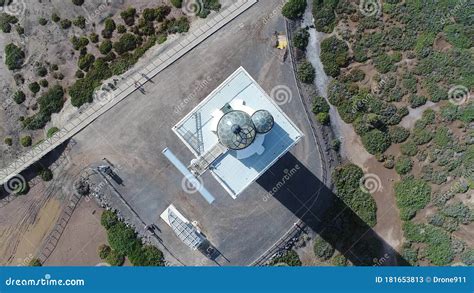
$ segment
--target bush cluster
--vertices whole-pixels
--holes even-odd
[[[101,217],[101,222],[107,231],[108,240],[111,250],[101,247],[107,251],[101,253],[106,256],[106,261],[113,265],[122,265],[126,255],[134,266],[164,266],[164,260],[162,252],[154,246],[147,245],[143,245],[132,228],[128,226],[117,218],[116,214],[110,211],[105,211]],[[99,254],[102,252],[99,249]]]
[[[397,204],[400,210],[400,213],[402,220],[408,220],[415,216],[416,212],[426,206],[430,200],[431,196],[431,189],[430,185],[423,180],[412,178],[414,177],[406,177],[399,182],[395,183],[395,191]]]

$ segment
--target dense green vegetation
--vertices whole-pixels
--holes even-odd
[[[397,204],[400,210],[400,215],[403,220],[409,220],[415,215],[417,211],[423,208],[427,205],[430,200],[431,194],[431,188],[425,181],[413,178],[414,177],[408,177],[403,179],[399,182],[395,183],[395,189]]]
[[[306,0],[290,0],[283,6],[282,11],[282,13],[285,17],[289,19],[294,20],[301,17],[303,15],[306,8],[307,4]]]
[[[428,244],[424,252],[427,259],[434,265],[447,265],[453,260],[454,254],[449,235],[441,229],[428,224],[414,224],[411,222],[405,222],[403,227],[405,234],[405,236],[409,241]]]
[[[326,261],[324,260],[329,260],[333,255],[335,251],[331,244],[330,244],[320,237],[318,237],[314,240],[314,244],[313,249],[316,257],[321,260]]]
[[[44,94],[38,99],[39,109],[37,113],[32,116],[26,118],[23,122],[23,127],[33,130],[40,129],[44,127],[50,120],[53,113],[58,113],[62,109],[64,102],[64,91],[62,87],[58,85],[52,87]]]
[[[362,179],[364,175],[363,171],[358,166],[351,164],[336,168],[333,175],[333,179],[337,196],[343,200],[346,205],[350,208],[369,226],[375,226],[376,222],[376,205],[374,200],[370,194],[365,192],[361,189]]]
[[[274,266],[283,264],[289,266],[301,266],[301,262],[297,253],[293,250],[283,251],[282,255],[275,258],[270,262],[270,265]]]
[[[99,255],[105,258],[107,262],[113,265],[122,265],[126,256],[134,266],[164,266],[164,260],[162,252],[154,246],[147,245],[143,245],[132,228],[120,221],[112,211],[104,211],[101,217],[101,224],[106,228],[110,249],[105,246],[101,246],[99,249]]]
[[[8,14],[4,12],[0,12],[0,30],[5,33],[10,33],[12,26],[12,25],[17,23],[18,22],[18,18],[15,16]]]
[[[20,140],[20,144],[24,147],[28,147],[32,145],[32,140],[31,136],[22,136]]]
[[[11,70],[19,69],[22,67],[25,57],[25,53],[19,47],[12,43],[9,44],[5,46],[5,63],[10,71]]]
[[[71,97],[71,102],[73,106],[78,107],[93,101],[93,94],[95,89],[101,85],[102,81],[115,75],[119,75],[123,73],[136,63],[141,56],[151,47],[166,40],[166,36],[170,34],[188,32],[190,25],[189,21],[186,17],[174,18],[166,18],[172,10],[167,6],[157,6],[157,7],[144,9],[141,17],[135,8],[131,7],[121,12],[120,15],[126,25],[131,27],[130,32],[126,32],[125,26],[121,25],[117,25],[113,18],[107,18],[104,22],[104,28],[101,34],[104,39],[98,47],[100,52],[105,57],[96,57],[89,53],[83,54],[78,61],[78,66],[80,70],[75,74],[79,79],[68,89],[68,93]],[[71,41],[76,50],[84,50],[90,42],[86,37],[73,37]],[[212,10],[220,9],[218,1],[205,1],[204,6]],[[121,36],[115,41],[110,40],[116,32]],[[171,3],[177,7],[181,7],[181,1],[176,1]],[[159,29],[155,29],[155,22],[160,23]],[[96,43],[100,41],[97,38],[92,42]]]
[[[297,74],[298,79],[304,83],[308,84],[312,84],[315,78],[315,70],[311,63],[308,61],[304,61],[298,65]]]
[[[324,40],[321,44],[321,61],[323,64],[325,72],[330,76],[335,77],[340,74],[340,68],[347,66],[349,60],[348,51],[348,47],[346,43],[342,40],[338,39],[335,35]]]
[[[471,89],[474,85],[474,59],[471,51],[472,39],[468,37],[473,25],[466,20],[473,11],[471,6],[451,19],[446,17],[458,3],[454,0],[446,0],[441,3],[425,3],[421,5],[420,1],[409,1],[405,3],[398,1],[383,4],[385,17],[367,16],[361,14],[356,4],[346,0],[314,0],[314,13],[316,27],[319,31],[332,32],[338,22],[356,22],[356,29],[339,26],[337,36],[332,35],[321,43],[321,59],[327,74],[336,77],[329,89],[330,102],[335,105],[344,121],[353,124],[358,134],[365,138],[365,145],[372,154],[386,149],[385,136],[379,132],[389,133],[392,143],[400,143],[408,139],[406,131],[390,127],[397,125],[408,112],[404,104],[414,108],[424,105],[428,100],[438,102],[448,99],[448,91],[451,87],[459,85]],[[431,133],[422,127],[418,127],[413,134],[413,141],[420,146],[432,141]],[[363,64],[378,71],[371,78],[376,87],[368,88],[364,73],[357,66]],[[441,50],[435,46],[444,40],[453,46]],[[453,120],[453,105],[445,111],[445,116]],[[371,134],[379,142],[377,147],[369,143]],[[349,64],[353,69],[349,71],[345,69]],[[368,118],[367,114],[377,114]]]
[[[293,46],[301,50],[305,51],[309,41],[309,32],[305,29],[302,28],[295,32],[295,33],[292,40],[293,44]]]

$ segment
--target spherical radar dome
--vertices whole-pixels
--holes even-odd
[[[254,113],[251,118],[257,132],[262,134],[268,132],[273,128],[274,124],[274,119],[272,115],[266,110],[259,110]]]
[[[256,130],[251,118],[248,114],[242,111],[233,110],[227,113],[222,117],[218,123],[217,129],[217,133],[220,143],[229,148],[235,150],[240,150],[245,148],[249,146],[255,140],[256,134]]]

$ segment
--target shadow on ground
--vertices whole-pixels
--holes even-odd
[[[386,242],[368,225],[296,158],[291,153],[287,153],[256,182],[272,194],[275,198],[309,227],[317,233],[356,266],[398,265],[403,266],[410,265],[401,255]]]
[[[38,175],[38,172],[44,169],[49,169],[54,170],[55,165],[62,163],[63,160],[68,160],[67,156],[65,156],[66,149],[71,140],[68,140],[50,152],[37,162],[29,167],[18,175],[22,179],[16,182],[27,182],[31,189],[35,184],[31,180]],[[0,200],[10,195],[7,187],[8,183],[0,186]],[[12,182],[17,180],[11,180],[10,184],[17,184]]]

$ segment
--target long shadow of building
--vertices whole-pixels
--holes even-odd
[[[386,242],[336,195],[328,188],[309,170],[295,157],[291,153],[287,153],[256,182],[269,192],[282,204],[310,228],[319,235],[355,265],[360,266],[395,265],[406,266],[410,264],[394,249]]]

